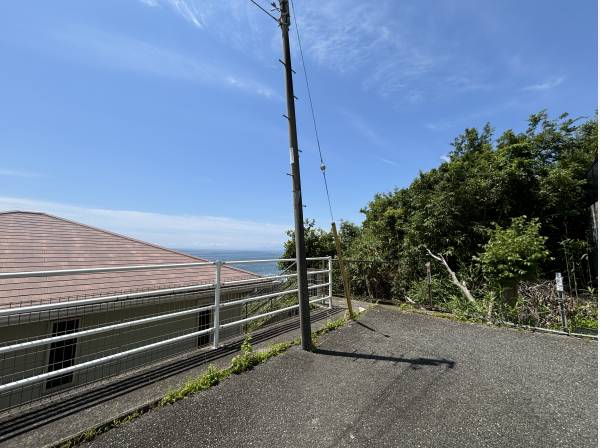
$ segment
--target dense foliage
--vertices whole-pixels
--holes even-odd
[[[537,217],[528,222],[523,215],[522,217],[513,218],[510,227],[504,228],[497,225],[494,230],[490,231],[490,239],[483,247],[483,252],[477,259],[482,265],[484,274],[489,281],[504,284],[514,283],[525,279],[538,277],[539,265],[546,260],[549,254],[545,247],[545,238],[539,234],[540,224]]]
[[[447,161],[427,172],[423,172],[406,188],[379,194],[361,210],[366,218],[360,227],[345,222],[341,227],[347,258],[369,262],[353,269],[353,275],[364,279],[357,288],[401,299],[425,274],[424,265],[429,260],[425,248],[443,255],[458,275],[475,289],[482,287],[481,295],[497,281],[551,276],[554,271],[560,271],[581,288],[595,288],[596,254],[590,232],[590,198],[591,182],[588,173],[597,154],[597,119],[575,120],[564,114],[553,120],[543,111],[530,116],[525,132],[506,131],[494,140],[494,129],[488,124],[482,130],[468,129],[455,139]],[[336,254],[330,232],[307,225],[307,251],[311,256]],[[286,244],[284,257],[294,256],[293,233]],[[433,262],[434,275],[445,276],[444,268]]]

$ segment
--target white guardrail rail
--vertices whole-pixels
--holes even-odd
[[[0,394],[29,385],[61,376],[171,344],[209,334],[213,336],[212,349],[218,348],[220,343],[220,330],[293,310],[299,308],[297,304],[228,322],[222,324],[219,314],[220,310],[233,306],[299,293],[296,288],[229,301],[221,302],[222,288],[242,285],[260,281],[288,279],[296,277],[297,273],[261,276],[256,278],[221,282],[221,270],[224,265],[241,265],[253,263],[294,262],[296,259],[269,259],[265,260],[248,260],[203,262],[150,265],[119,266],[79,269],[0,273],[0,280],[5,279],[60,276],[95,273],[136,271],[172,268],[186,268],[200,266],[215,266],[215,279],[213,283],[113,295],[52,303],[37,304],[11,308],[0,309],[0,318],[15,314],[30,313],[99,304],[141,298],[214,289],[214,304],[122,322],[75,331],[64,334],[30,340],[0,347],[0,356],[37,347],[48,347],[52,344],[77,338],[114,332],[127,328],[132,329],[137,326],[195,314],[205,311],[213,311],[213,324],[211,328],[195,331],[82,362],[65,367],[26,377],[0,385]],[[332,308],[332,257],[314,257],[306,260],[327,262],[327,269],[308,271],[309,277],[320,274],[327,274],[328,282],[309,286],[309,290],[328,287],[327,295],[310,300],[310,303],[325,302]]]

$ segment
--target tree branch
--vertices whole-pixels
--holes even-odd
[[[440,254],[434,254],[427,248],[425,248],[429,256],[441,263],[445,267],[449,274],[452,282],[454,284],[461,290],[462,294],[466,297],[468,301],[472,303],[476,303],[476,301],[473,297],[469,290],[464,283],[461,283],[458,279],[456,275],[449,266],[444,257]]]
[[[412,304],[416,304],[416,302],[412,300],[409,296],[405,296],[405,298],[408,302]]]

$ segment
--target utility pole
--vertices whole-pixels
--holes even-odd
[[[310,317],[307,266],[305,249],[303,207],[301,187],[298,144],[297,139],[296,119],[293,86],[291,59],[289,37],[290,16],[288,0],[279,0],[279,10],[281,14],[279,21],[282,33],[283,47],[283,64],[285,68],[285,81],[287,101],[287,114],[289,133],[291,174],[292,179],[295,226],[295,240],[299,307],[301,330],[301,342],[303,350],[312,350]]]

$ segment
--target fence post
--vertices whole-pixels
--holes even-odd
[[[332,262],[332,258],[330,255],[328,258],[328,278],[329,286],[328,288],[329,302],[328,304],[330,309],[332,308],[333,304],[332,305],[333,287],[333,283]]]
[[[431,282],[432,284],[431,271],[431,263],[428,261],[426,264],[427,279],[428,289],[428,296],[430,309],[433,309],[432,299]]]
[[[563,331],[567,333],[569,332],[568,327],[567,319],[564,306],[564,292],[562,276],[560,272],[557,272],[555,275],[557,297],[559,304],[559,308],[561,320]]]
[[[221,269],[222,263],[219,259],[215,263],[215,292],[214,299],[213,322],[213,348],[218,348],[219,344],[220,316],[220,306],[221,284]]]

